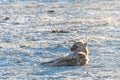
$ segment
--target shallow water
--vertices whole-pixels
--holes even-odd
[[[111,1],[97,0],[96,1],[90,0],[84,0],[76,1],[78,0],[72,1],[66,0],[66,2],[53,2],[47,2],[36,2],[30,1],[22,3],[17,2],[5,3],[1,3],[0,6],[1,11],[0,12],[0,79],[3,80],[45,80],[43,79],[49,80],[53,79],[58,80],[56,79],[67,80],[119,80],[120,76],[119,69],[120,65],[119,60],[120,62],[120,29],[119,25],[120,17],[120,1],[110,0]],[[42,62],[47,61],[61,57],[66,55],[70,53],[70,48],[76,39],[87,40],[88,44],[89,51],[90,57],[90,61],[88,65],[84,66],[78,66],[68,67],[64,66],[60,67],[46,66],[39,64]],[[50,33],[54,30],[63,30],[69,32],[63,33]],[[56,0],[51,0],[54,1]]]

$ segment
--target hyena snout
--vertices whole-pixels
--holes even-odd
[[[74,47],[69,48],[72,50],[70,51],[76,51],[76,48]]]
[[[76,51],[78,47],[79,49],[79,47],[74,45],[71,47],[71,51]]]

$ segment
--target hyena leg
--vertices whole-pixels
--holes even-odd
[[[46,65],[44,64],[49,65],[51,65],[49,64],[54,65],[56,63],[58,63],[61,58],[60,58],[46,62],[42,62],[41,64]]]
[[[68,58],[70,59],[66,58],[61,58],[63,59],[58,59],[60,60],[53,65],[56,66],[72,66],[76,65],[76,59],[74,58]]]

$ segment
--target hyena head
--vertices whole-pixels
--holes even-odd
[[[86,51],[87,43],[88,42],[84,42],[80,41],[79,42],[75,42],[71,48],[71,51],[82,52]]]

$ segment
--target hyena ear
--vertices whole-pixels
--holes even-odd
[[[85,41],[84,46],[87,46],[87,42],[86,43]]]

